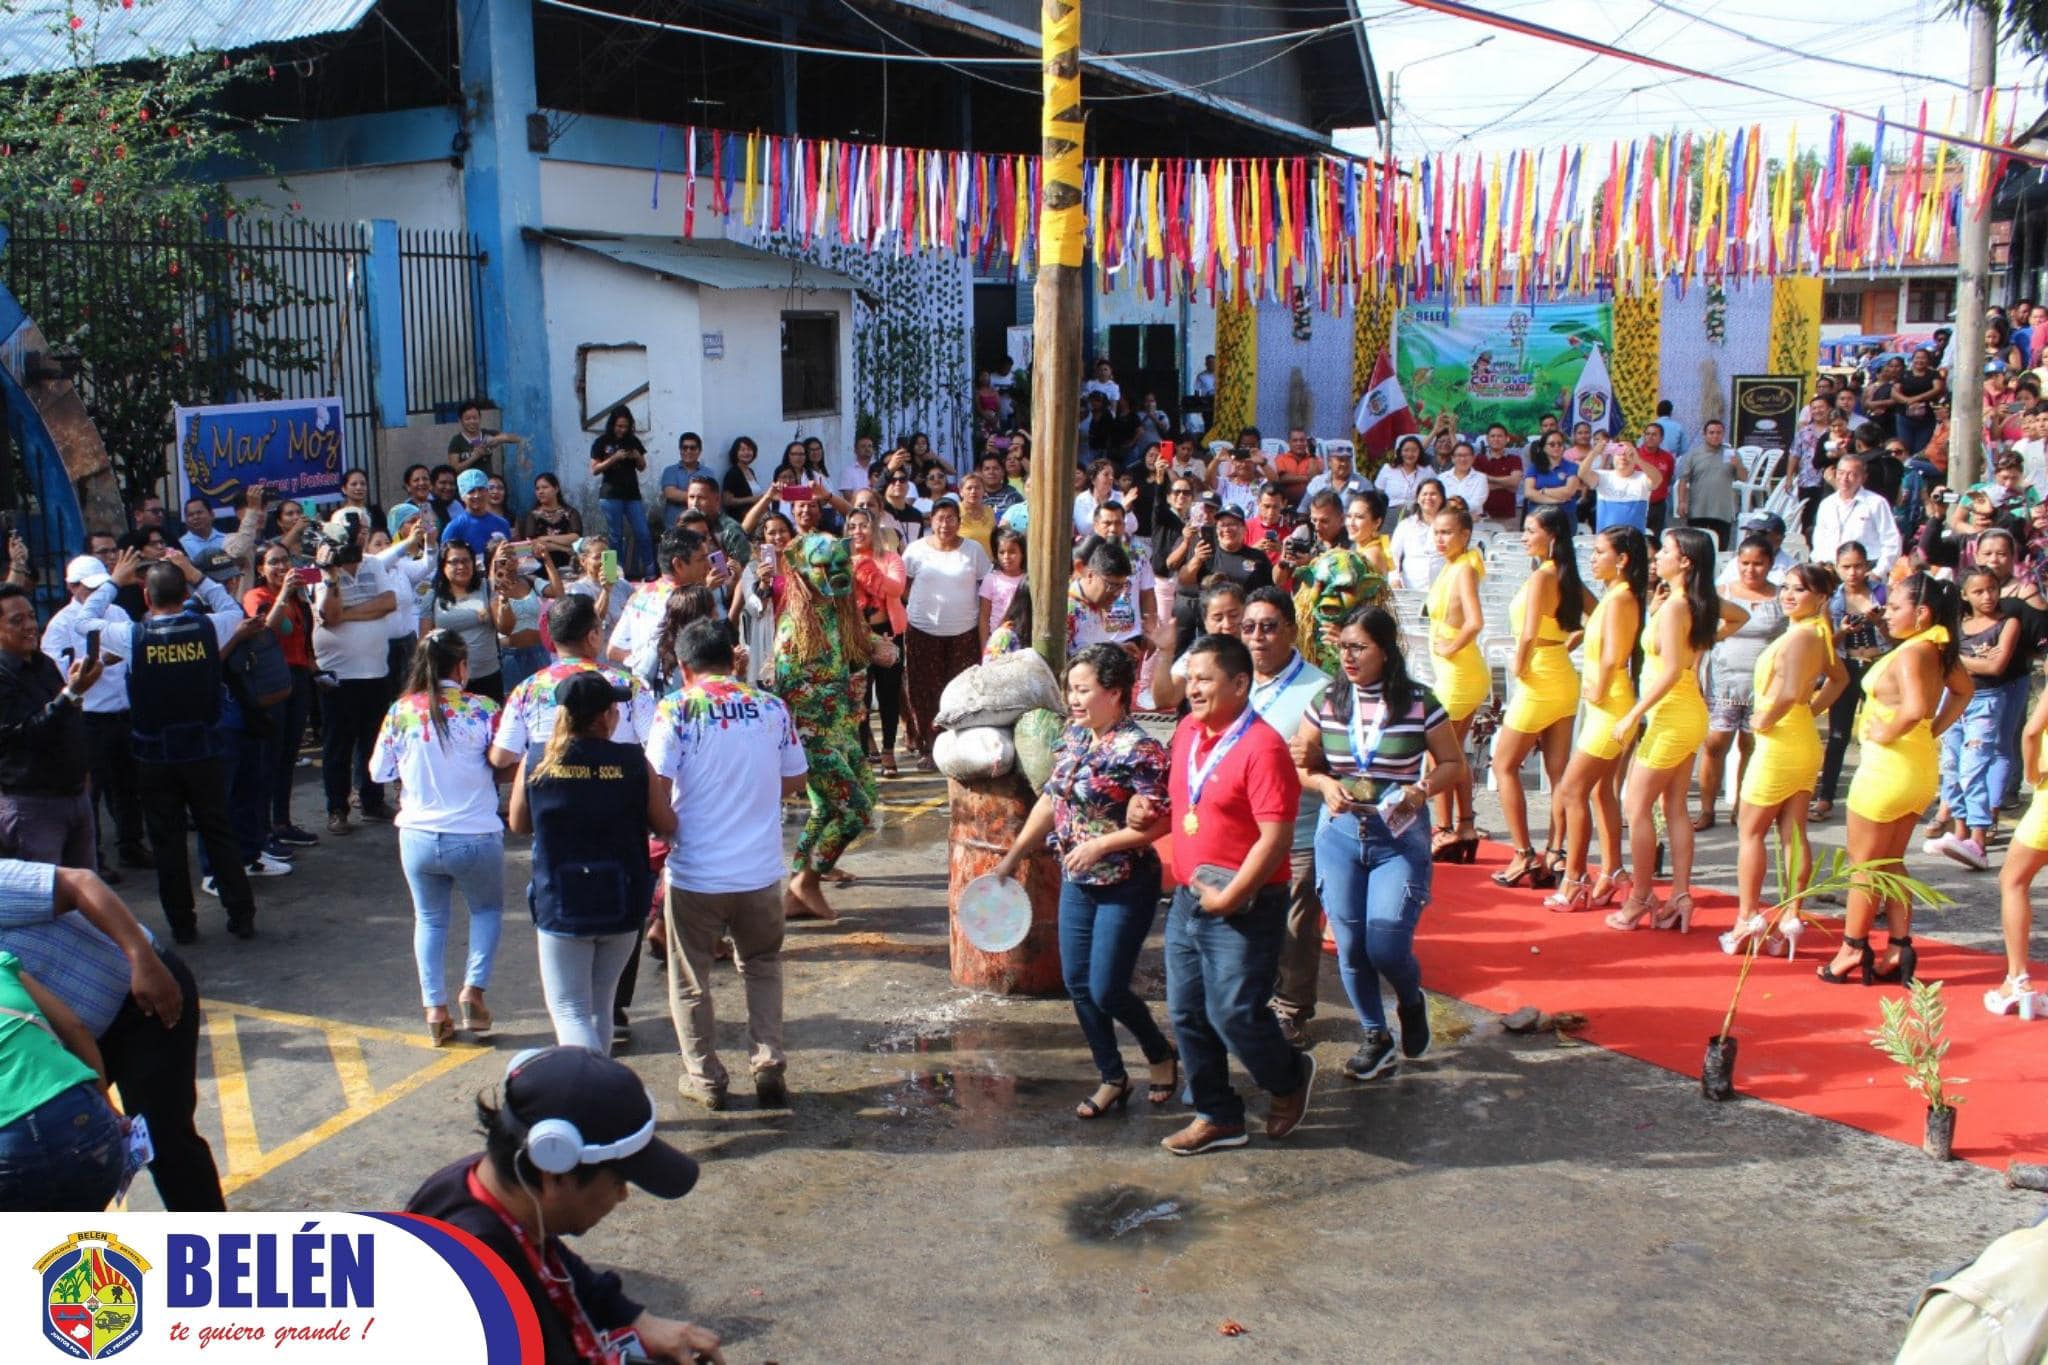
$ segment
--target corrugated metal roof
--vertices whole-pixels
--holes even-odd
[[[96,54],[101,65],[143,59],[156,52],[233,51],[263,44],[352,29],[370,12],[376,0],[160,0],[128,10],[110,9],[101,15]],[[72,60],[61,4],[36,4],[28,11],[0,14],[0,79],[67,68]]]
[[[722,238],[685,240],[648,235],[601,235],[543,228],[541,237],[561,245],[586,250],[649,272],[718,289],[859,290],[858,282],[842,274]]]

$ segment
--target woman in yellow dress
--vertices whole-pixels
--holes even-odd
[[[1566,865],[1556,890],[1544,903],[1556,911],[1583,911],[1607,906],[1630,885],[1621,854],[1622,818],[1616,777],[1633,732],[1619,724],[1636,700],[1634,671],[1650,577],[1650,549],[1641,531],[1626,524],[1609,527],[1595,535],[1589,562],[1593,577],[1606,587],[1586,623],[1580,696],[1586,707],[1578,739],[1563,777],[1553,784],[1552,810],[1563,814]],[[1593,821],[1598,825],[1603,869],[1597,882],[1589,881],[1587,863]]]
[[[1630,769],[1625,794],[1632,866],[1642,882],[1605,922],[1611,929],[1632,930],[1647,918],[1652,927],[1688,931],[1693,909],[1690,887],[1695,837],[1685,804],[1695,758],[1708,732],[1708,711],[1696,677],[1699,655],[1712,647],[1721,623],[1721,603],[1714,585],[1715,555],[1711,539],[1691,527],[1666,530],[1652,566],[1665,594],[1645,629],[1643,683],[1639,697],[1622,718],[1621,731],[1646,723]],[[1657,837],[1653,811],[1662,804],[1671,856],[1671,894],[1667,903],[1658,902],[1651,886]]]
[[[1428,594],[1429,642],[1434,670],[1433,690],[1444,708],[1463,752],[1476,710],[1490,695],[1490,674],[1477,643],[1484,624],[1478,586],[1485,571],[1482,555],[1470,548],[1473,516],[1461,501],[1452,500],[1438,512],[1432,525],[1436,548],[1445,561]],[[1471,863],[1476,857],[1478,838],[1474,821],[1473,790],[1468,767],[1466,776],[1450,791],[1439,795],[1435,803],[1437,824],[1431,856],[1438,861]],[[1450,821],[1455,803],[1456,823]]]
[[[1813,858],[1807,836],[1807,811],[1825,753],[1815,717],[1831,706],[1848,682],[1848,673],[1834,647],[1827,606],[1839,579],[1827,565],[1804,563],[1789,568],[1777,597],[1789,627],[1756,658],[1750,695],[1754,747],[1741,781],[1737,812],[1739,913],[1734,927],[1719,938],[1724,953],[1742,953],[1752,937],[1764,937],[1766,949],[1796,955],[1796,941],[1803,924],[1795,911],[1774,924],[1767,922],[1761,908],[1768,865],[1768,836],[1776,826],[1782,850],[1792,854],[1793,888],[1804,888],[1811,880]]]
[[[1998,1016],[2016,1012],[2025,1021],[2048,1016],[2048,995],[2034,991],[2029,974],[2029,946],[2032,924],[2030,885],[2048,863],[2048,692],[2044,692],[2026,724],[2021,746],[2027,783],[2035,789],[2030,806],[2014,830],[2000,875],[2003,931],[2008,974],[1999,988],[1984,994],[1985,1009]]]
[[[1384,522],[1388,509],[1387,496],[1375,487],[1353,492],[1347,496],[1344,520],[1347,537],[1351,547],[1358,553],[1384,578],[1391,577],[1393,570],[1390,537],[1384,533]]]
[[[1567,651],[1595,602],[1581,581],[1573,549],[1571,523],[1561,506],[1534,507],[1524,518],[1523,545],[1537,565],[1510,603],[1510,622],[1518,640],[1510,673],[1515,687],[1493,747],[1493,773],[1515,855],[1508,867],[1492,875],[1494,883],[1511,888],[1526,884],[1542,888],[1555,885],[1563,861],[1561,813],[1553,803],[1547,857],[1539,857],[1531,839],[1521,769],[1531,749],[1540,747],[1543,767],[1554,789],[1570,757],[1573,723],[1582,683]]]
[[[1959,718],[1973,692],[1972,680],[1959,661],[1960,598],[1955,586],[1922,572],[1913,574],[1893,589],[1885,605],[1885,623],[1895,647],[1869,667],[1863,682],[1865,700],[1858,726],[1861,758],[1848,795],[1847,852],[1851,864],[1890,859],[1901,868],[1917,822],[1935,800],[1939,778],[1938,736]],[[1828,984],[1912,982],[1918,959],[1910,937],[1911,901],[1885,901],[1863,883],[1851,884],[1841,949],[1817,974]],[[1888,944],[1881,962],[1867,940],[1880,912],[1886,917]]]

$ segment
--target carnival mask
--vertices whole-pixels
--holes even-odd
[[[791,552],[801,574],[823,598],[836,599],[849,595],[853,589],[851,555],[844,541],[827,534],[817,533],[803,536],[792,548]]]

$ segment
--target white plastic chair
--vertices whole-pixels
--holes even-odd
[[[1738,517],[1747,516],[1760,499],[1767,500],[1772,496],[1784,455],[1784,450],[1745,446],[1737,452],[1750,472],[1749,479],[1735,481],[1734,485],[1739,501]]]

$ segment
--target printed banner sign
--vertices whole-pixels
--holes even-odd
[[[320,500],[339,497],[345,455],[342,400],[337,397],[174,408],[181,503],[196,495],[221,508],[238,505],[247,487],[262,483],[283,498]]]
[[[1732,421],[1731,444],[1781,450],[1789,449],[1802,410],[1802,380],[1800,376],[1745,375],[1732,377]]]
[[[1534,305],[1447,307],[1437,302],[1402,307],[1396,320],[1396,370],[1401,389],[1425,430],[1445,409],[1455,413],[1459,431],[1473,433],[1498,420],[1519,437],[1535,431],[1546,414],[1568,423],[1570,402],[1581,372],[1596,346],[1612,352],[1612,309],[1609,303],[1538,303]]]
[[[473,1237],[440,1221],[407,1214],[294,1213],[192,1214],[102,1212],[82,1214],[11,1214],[0,1222],[0,1357],[15,1365],[120,1357],[124,1365],[175,1360],[461,1361],[492,1365],[539,1359],[543,1347],[532,1306],[506,1264]]]

